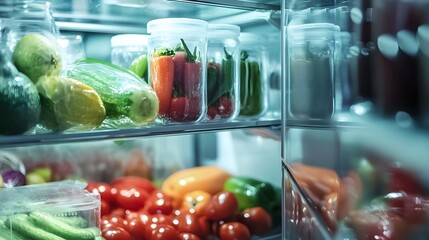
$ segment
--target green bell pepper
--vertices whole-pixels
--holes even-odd
[[[276,188],[270,183],[247,177],[239,176],[235,176],[230,178],[225,182],[224,186],[224,190],[231,192],[236,196],[238,203],[238,207],[240,211],[248,208],[255,207],[259,206],[263,208],[273,217],[277,215],[281,208],[281,192],[280,188]]]

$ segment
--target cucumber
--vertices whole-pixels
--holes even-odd
[[[84,228],[88,226],[87,221],[87,220],[79,216],[72,216],[70,217],[56,217],[58,220],[59,221],[66,223],[71,226],[77,227],[80,228]]]
[[[0,225],[0,240],[4,240],[2,239],[9,240],[25,240],[25,238],[24,237],[20,235],[16,232],[7,228],[5,225],[1,224]]]
[[[82,61],[70,65],[63,71],[62,76],[69,77],[80,81],[92,87],[100,96],[106,110],[106,118],[119,118],[123,116],[129,117],[133,122],[139,124],[146,123],[150,123],[156,119],[159,108],[159,103],[158,98],[155,92],[147,83],[143,81],[136,75],[131,73],[126,69],[121,70],[119,67],[100,61],[92,61],[88,62]]]
[[[29,215],[30,220],[37,226],[49,232],[57,235],[65,239],[76,240],[92,240],[96,238],[93,232],[85,229],[72,226],[64,222],[58,220],[58,218],[51,215],[47,213],[41,212],[31,212]]]
[[[5,224],[8,228],[12,230],[17,232],[25,238],[23,239],[42,240],[65,240],[65,239],[34,225],[33,223],[26,214],[18,214],[9,217]]]

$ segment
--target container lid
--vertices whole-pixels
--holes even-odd
[[[90,193],[84,189],[87,183],[70,180],[65,180],[48,183],[27,185],[17,187],[0,189],[0,216],[23,213],[34,211],[44,211],[58,216],[66,214],[74,213],[78,211],[91,211],[99,207],[100,203],[98,193]]]
[[[111,38],[111,46],[112,48],[116,47],[135,46],[147,46],[148,36],[149,35],[143,34],[118,34],[120,35],[116,35]]]
[[[237,38],[240,34],[240,27],[236,25],[228,24],[209,24],[208,29],[208,36],[209,38],[214,37],[222,37]]]
[[[198,35],[202,34],[206,34],[209,25],[207,21],[197,19],[187,18],[163,18],[159,19],[152,20],[147,23],[147,31],[149,34],[161,32],[164,33],[179,33],[184,35],[187,34],[194,34]]]
[[[340,27],[337,25],[329,23],[312,23],[308,24],[304,24],[288,26],[287,28],[287,32],[288,38],[297,39],[310,39],[308,38],[317,39],[329,37],[333,37],[336,34],[340,34]]]

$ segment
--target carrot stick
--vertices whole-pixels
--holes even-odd
[[[151,58],[150,69],[151,86],[157,94],[159,101],[159,115],[165,115],[169,113],[172,95],[174,76],[174,62],[170,56],[160,56]]]

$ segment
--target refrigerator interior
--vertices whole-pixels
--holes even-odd
[[[52,132],[45,133],[31,132],[27,134],[11,136],[0,136],[0,152],[21,160],[27,174],[38,168],[49,168],[52,174],[51,180],[78,179],[107,183],[118,177],[128,175],[139,176],[151,179],[157,188],[170,175],[180,170],[201,166],[218,166],[232,175],[253,178],[269,183],[278,188],[282,187],[280,115],[281,98],[280,35],[280,1],[164,1],[152,0],[138,1],[94,0],[88,1],[72,0],[52,1],[53,16],[62,36],[79,36],[82,40],[86,57],[111,62],[111,37],[120,34],[146,34],[146,23],[152,19],[173,17],[178,18],[195,18],[205,20],[210,23],[237,24],[242,32],[266,34],[268,41],[259,43],[267,52],[267,61],[264,65],[264,81],[267,81],[267,111],[257,119],[235,120],[231,122],[207,124],[182,124],[166,126],[157,125],[146,128],[126,128],[88,131]],[[272,230],[263,236],[253,236],[252,239],[279,239],[282,231],[280,227],[281,216],[277,215]],[[0,2],[0,23],[4,25],[11,16],[14,0]]]

